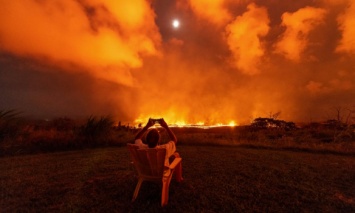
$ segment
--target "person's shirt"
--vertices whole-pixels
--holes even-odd
[[[169,141],[168,143],[156,146],[156,148],[165,148],[166,150],[165,162],[164,165],[168,167],[169,165],[169,160],[170,156],[172,156],[176,151],[176,146],[174,141]],[[143,143],[141,139],[136,139],[135,141],[135,145],[139,146],[141,148],[149,148],[148,145]]]

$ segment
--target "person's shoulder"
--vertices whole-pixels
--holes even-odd
[[[141,148],[148,148],[148,145],[144,144],[141,139],[136,139],[134,145],[135,145]]]
[[[142,140],[140,139],[136,139],[134,142],[135,145],[139,145],[143,144]]]

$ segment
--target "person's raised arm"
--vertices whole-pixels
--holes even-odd
[[[142,138],[144,134],[148,129],[150,127],[154,125],[154,120],[153,122],[150,118],[147,123],[138,133],[135,138],[135,140],[140,139]]]
[[[164,119],[161,119],[159,122],[160,125],[167,130],[169,136],[171,140],[175,142],[175,144],[177,143],[177,139],[175,135],[172,131],[167,124]]]

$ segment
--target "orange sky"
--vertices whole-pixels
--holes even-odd
[[[41,117],[105,115],[110,114],[119,120],[130,122],[152,116],[165,118],[170,123],[182,122],[191,123],[203,122],[208,124],[236,122],[241,124],[246,123],[257,117],[265,117],[281,111],[280,118],[291,121],[309,121],[335,118],[335,107],[354,110],[355,84],[355,2],[351,0],[301,0],[297,1],[269,0],[180,0],[173,1],[155,0],[112,1],[108,0],[28,0],[14,1],[0,0],[0,90],[1,96],[0,109],[18,109],[29,115]],[[175,30],[170,23],[176,18],[180,20],[180,27]]]

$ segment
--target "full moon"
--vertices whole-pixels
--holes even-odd
[[[180,24],[179,20],[175,19],[172,21],[172,24],[173,28],[178,28]]]

